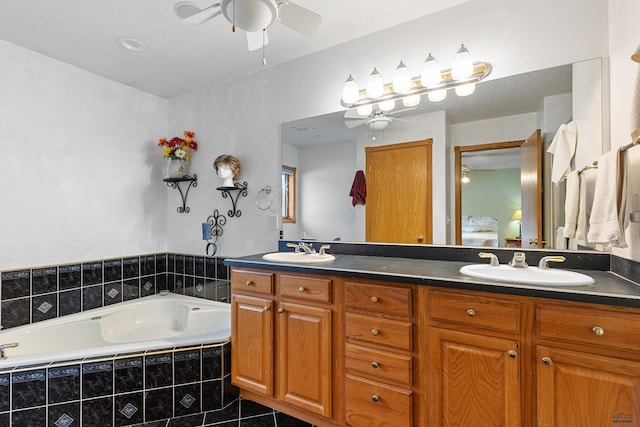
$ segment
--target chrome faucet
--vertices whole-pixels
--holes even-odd
[[[515,252],[513,257],[511,261],[507,264],[510,266],[516,268],[525,268],[529,266],[526,262],[526,256],[524,252]]]
[[[499,261],[496,255],[492,253],[482,252],[480,252],[479,255],[482,258],[490,258],[489,265],[492,266],[499,266]]]
[[[563,256],[546,256],[540,259],[538,266],[538,269],[548,269],[550,268],[548,262],[563,262],[567,259]]]
[[[330,249],[330,245],[329,244],[325,244],[320,247],[319,252],[320,255],[325,255],[327,249]]]
[[[304,242],[299,242],[298,245],[301,250],[302,250],[307,254],[311,254],[316,253],[316,251],[311,244],[308,244]]]
[[[301,252],[300,251],[300,246],[297,244],[291,243],[287,243],[286,246],[292,248],[294,248],[294,252],[297,253]]]
[[[3,360],[7,359],[7,355],[6,354],[5,349],[10,348],[14,348],[19,346],[19,343],[15,342],[17,343],[0,344],[0,359]]]

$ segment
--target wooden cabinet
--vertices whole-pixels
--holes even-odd
[[[429,309],[428,314],[431,326],[429,332],[430,397],[429,402],[430,426],[454,426],[479,425],[512,427],[521,425],[520,373],[521,361],[519,350],[519,304],[511,300],[450,291],[432,291],[429,295]],[[459,332],[462,327],[467,332]]]
[[[332,279],[234,268],[232,274],[232,382],[243,390],[267,397],[273,401],[260,401],[265,404],[281,402],[328,419],[332,417],[333,384],[334,370],[333,328]]]
[[[345,335],[346,339],[345,354],[345,418],[347,425],[356,427],[381,426],[408,427],[413,425],[414,416],[413,355],[415,327],[412,316],[413,308],[412,287],[397,284],[345,281]]]
[[[537,343],[536,351],[537,393],[537,414],[538,426],[553,427],[568,426],[595,427],[620,425],[640,426],[640,317],[625,310],[595,309],[591,306],[576,304],[538,304],[536,309]]]

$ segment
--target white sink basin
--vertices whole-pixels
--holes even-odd
[[[281,262],[302,263],[320,263],[329,262],[335,260],[335,256],[330,254],[319,254],[317,253],[313,254],[289,252],[276,252],[263,255],[263,259],[269,261]]]
[[[536,267],[516,268],[505,265],[493,266],[486,264],[474,264],[464,266],[460,269],[460,273],[473,277],[520,284],[543,285],[548,286],[580,286],[592,284],[595,281],[590,277],[580,273],[558,269],[540,269]]]

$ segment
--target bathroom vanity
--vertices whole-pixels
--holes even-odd
[[[320,426],[342,425],[357,426],[583,426],[640,425],[640,285],[605,271],[581,270],[596,280],[594,285],[574,287],[516,285],[463,276],[458,270],[470,262],[337,254],[335,261],[323,264],[300,264],[266,261],[259,255],[226,260],[231,269],[232,291],[232,379],[245,397]]]

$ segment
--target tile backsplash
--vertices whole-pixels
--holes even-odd
[[[178,293],[214,300],[228,302],[229,296],[228,270],[224,265],[224,259],[173,253],[159,253],[140,256],[98,260],[53,266],[35,266],[30,268],[0,272],[0,324],[4,329],[37,322],[154,294],[165,289]]]

